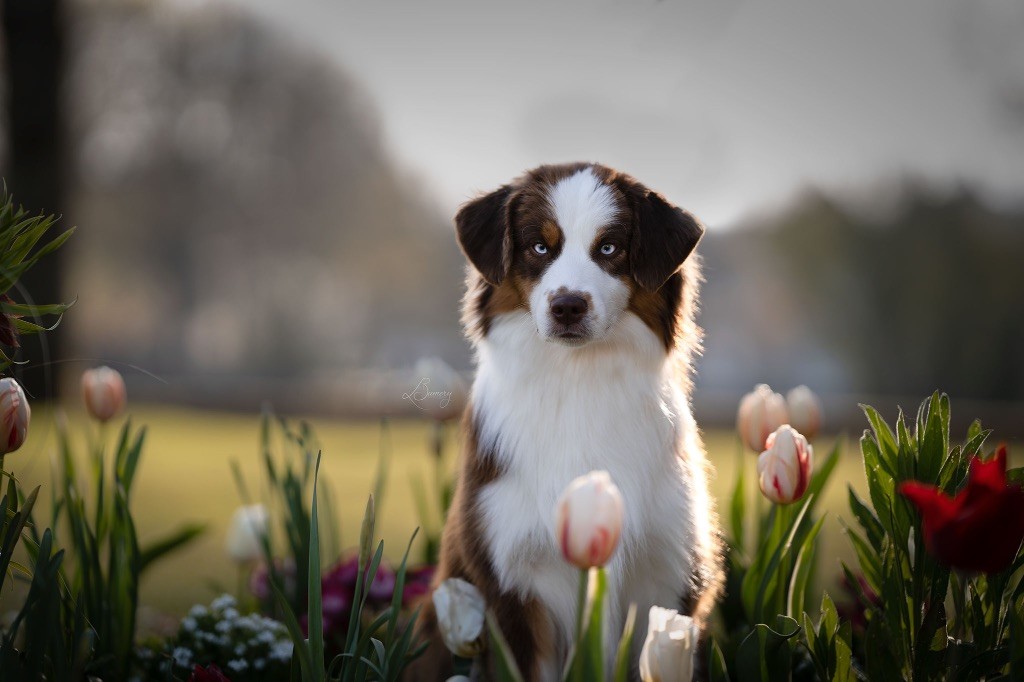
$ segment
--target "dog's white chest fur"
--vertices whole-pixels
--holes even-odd
[[[557,676],[575,626],[578,571],[563,560],[554,537],[554,508],[559,495],[574,478],[595,469],[607,469],[623,495],[625,514],[621,543],[609,566],[608,639],[617,639],[630,601],[638,606],[637,638],[642,639],[650,605],[677,608],[686,577],[693,572],[695,545],[707,520],[694,515],[707,504],[679,449],[699,445],[687,403],[675,388],[664,348],[650,329],[630,313],[605,338],[581,348],[570,348],[542,341],[528,313],[510,313],[495,318],[486,339],[478,345],[479,367],[473,390],[474,415],[478,430],[478,452],[496,456],[503,475],[480,491],[478,501],[493,566],[502,589],[538,599],[547,608],[555,638],[555,660],[545,662],[544,677]]]

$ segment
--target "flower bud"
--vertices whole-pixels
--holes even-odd
[[[780,394],[773,392],[767,384],[758,384],[753,391],[743,397],[740,403],[737,416],[737,430],[744,444],[754,452],[759,453],[764,449],[767,437],[780,426],[787,422],[787,413],[785,400]]]
[[[234,514],[228,532],[226,543],[226,550],[230,557],[237,563],[246,563],[257,560],[263,556],[263,539],[267,534],[268,530],[269,514],[265,506],[260,504],[239,507]]]
[[[15,451],[23,445],[27,436],[31,413],[30,406],[20,385],[12,378],[2,378],[0,382],[0,456]]]
[[[100,367],[83,372],[81,382],[83,399],[88,412],[94,419],[105,423],[122,412],[126,403],[126,390],[123,378],[119,372],[108,367]]]
[[[801,385],[787,392],[786,401],[790,425],[802,434],[809,440],[813,440],[819,433],[822,423],[822,410],[820,401],[815,393],[805,385]]]
[[[765,497],[778,504],[788,504],[800,499],[806,491],[812,471],[813,448],[800,433],[788,425],[783,425],[768,437],[765,451],[758,456],[759,486]]]
[[[639,661],[639,669],[642,682],[689,682],[693,679],[695,656],[700,635],[700,629],[692,618],[680,614],[674,610],[653,606],[650,610],[647,637],[642,648]]]
[[[432,598],[443,640],[450,651],[457,656],[470,659],[482,652],[485,641],[485,602],[483,596],[475,586],[464,580],[457,578],[449,578],[440,584],[434,591]]]
[[[623,502],[620,492],[611,479],[607,471],[595,471],[574,480],[562,494],[556,507],[556,533],[558,543],[566,560],[582,569],[606,565],[618,544],[623,521]]]

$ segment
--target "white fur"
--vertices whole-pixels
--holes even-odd
[[[600,182],[591,169],[585,169],[556,183],[549,191],[549,200],[555,218],[563,234],[562,251],[548,267],[530,295],[530,305],[536,327],[542,336],[557,341],[558,337],[552,336],[553,322],[549,309],[550,300],[557,292],[587,293],[591,304],[584,322],[592,339],[604,336],[618,320],[628,303],[629,289],[625,284],[601,268],[592,258],[592,251],[598,232],[615,218],[619,209],[608,186]]]
[[[629,311],[601,337],[578,349],[549,343],[539,335],[528,312],[518,311],[496,316],[485,339],[478,342],[478,370],[473,389],[474,415],[479,428],[481,452],[496,452],[504,474],[481,490],[479,499],[489,551],[502,589],[537,598],[548,610],[555,637],[555,658],[544,662],[543,679],[559,679],[574,629],[578,572],[562,559],[554,534],[554,508],[559,495],[572,479],[595,469],[607,469],[624,496],[625,514],[621,543],[608,567],[610,595],[607,617],[606,649],[612,656],[630,601],[638,604],[634,665],[651,605],[677,608],[698,551],[712,545],[703,459],[687,460],[676,457],[681,448],[699,454],[701,445],[687,403],[675,385],[671,361],[657,335]]]

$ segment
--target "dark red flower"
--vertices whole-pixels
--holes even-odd
[[[914,503],[922,517],[922,528],[926,549],[944,565],[969,572],[996,573],[1006,568],[1015,558],[1024,538],[1024,489],[1018,484],[1008,484],[1006,477],[1007,453],[1005,445],[1000,445],[991,459],[983,461],[977,456],[971,461],[968,484],[954,497],[949,497],[933,486],[915,481],[907,481],[900,485],[899,492]]]
[[[14,319],[20,316],[6,314],[0,311],[0,344],[9,347],[17,348],[19,345],[17,332],[14,325]],[[13,304],[14,302],[8,295],[0,295],[0,302]]]
[[[405,585],[403,591],[402,602],[403,606],[409,608],[422,597],[430,592],[431,584],[436,571],[436,567],[432,565],[425,565],[419,567],[408,569],[405,579]]]
[[[204,668],[197,664],[195,665],[189,678],[189,682],[230,682],[230,680],[215,664],[211,664]]]

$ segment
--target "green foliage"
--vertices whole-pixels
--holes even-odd
[[[315,481],[315,464],[319,459],[319,442],[309,423],[301,420],[296,428],[284,418],[272,416],[269,411],[264,411],[260,434],[260,453],[266,478],[265,486],[268,493],[272,518],[276,517],[277,523],[273,525],[283,534],[285,551],[284,555],[295,568],[295,580],[286,580],[274,558],[281,555],[276,549],[276,539],[273,531],[263,537],[263,552],[271,580],[282,589],[289,608],[295,613],[304,613],[306,608],[313,521],[310,502],[314,495]],[[339,543],[329,489],[321,482],[326,498],[322,503],[326,512],[328,536],[330,543],[329,555],[337,556]],[[231,463],[237,488],[245,504],[252,504],[254,500],[236,462]],[[278,615],[276,601],[261,605],[268,612]],[[322,532],[318,527],[318,538]]]
[[[840,624],[837,609],[828,594],[824,593],[820,610],[821,614],[818,626],[814,626],[807,614],[803,614],[803,627],[804,643],[814,664],[819,679],[834,682],[851,682],[856,679],[852,668],[852,629],[849,620]]]
[[[36,215],[31,217],[22,207],[16,207],[5,185],[0,192],[0,372],[4,371],[13,361],[2,346],[17,347],[17,336],[34,334],[52,330],[60,323],[60,317],[74,304],[19,304],[10,298],[9,292],[16,287],[18,280],[42,258],[58,249],[74,233],[74,228],[65,231],[48,242],[41,243],[47,232],[51,230],[57,221],[57,216]],[[49,326],[39,323],[44,317],[57,317]]]
[[[102,434],[93,444],[86,478],[79,475],[77,459],[66,427],[58,427],[59,471],[56,477],[53,510],[53,521],[69,539],[72,559],[69,568],[68,591],[95,635],[95,651],[84,671],[107,680],[127,680],[133,667],[139,584],[144,571],[162,557],[188,543],[202,531],[202,526],[188,525],[145,548],[140,547],[134,520],[130,509],[133,486],[143,452],[145,427],[134,432],[129,421],[121,429],[110,459]],[[90,510],[87,496],[95,499]],[[58,585],[54,583],[51,587],[56,594]]]
[[[962,444],[951,445],[949,430],[950,404],[948,396],[935,393],[921,404],[910,427],[902,410],[893,430],[872,407],[862,406],[872,428],[860,438],[871,507],[850,490],[850,507],[859,527],[848,529],[867,588],[858,590],[858,598],[867,618],[867,628],[857,653],[871,679],[935,679],[968,680],[992,677],[1004,672],[1011,660],[1013,615],[1024,609],[1021,576],[1024,571],[1024,556],[1000,574],[972,576],[957,575],[934,559],[925,549],[920,517],[912,505],[897,492],[901,482],[914,479],[934,486],[951,497],[964,485],[972,455],[979,454],[989,433],[976,421],[970,427]]]
[[[376,576],[383,556],[384,542],[380,541],[373,553],[375,517],[373,495],[369,498],[361,532],[358,571],[353,597],[353,606],[343,651],[327,665],[322,618],[319,519],[317,508],[317,488],[320,458],[318,453],[314,466],[312,499],[310,517],[310,547],[307,566],[307,591],[308,637],[303,634],[296,615],[281,587],[271,574],[271,588],[293,642],[292,679],[308,682],[362,682],[366,680],[380,680],[387,682],[398,680],[404,668],[425,650],[426,644],[417,645],[413,638],[419,610],[403,621],[401,606],[408,557],[415,534],[411,538],[398,571],[391,606],[363,626],[370,586]]]
[[[39,680],[81,680],[95,652],[95,634],[87,622],[84,607],[70,599],[61,577],[61,570],[65,554],[64,550],[55,550],[52,530],[46,529],[33,551],[34,563],[30,586],[26,599],[12,624],[0,640],[0,671],[4,672],[4,679],[32,681]]]

